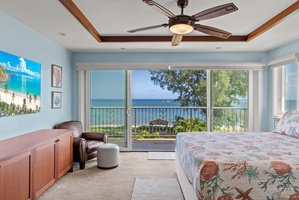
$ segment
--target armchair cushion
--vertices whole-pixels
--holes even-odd
[[[100,145],[104,144],[104,142],[100,142],[97,140],[87,140],[86,143],[87,141],[86,150],[87,154],[97,151],[97,147]]]

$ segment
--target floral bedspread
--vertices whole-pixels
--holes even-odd
[[[249,200],[276,200],[280,199],[291,200],[299,199],[299,139],[284,135],[268,132],[253,133],[249,132],[245,133],[221,133],[198,132],[194,133],[179,133],[176,138],[176,152],[184,169],[186,175],[189,181],[193,186],[200,200],[230,200],[234,199]]]

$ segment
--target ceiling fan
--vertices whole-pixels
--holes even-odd
[[[178,46],[182,40],[183,35],[189,33],[194,30],[199,31],[212,36],[224,39],[230,38],[231,33],[214,27],[198,24],[196,22],[217,17],[231,13],[237,11],[238,9],[233,3],[229,3],[217,6],[200,12],[191,16],[187,15],[183,13],[184,8],[188,6],[188,0],[177,0],[177,4],[181,9],[181,14],[177,15],[174,14],[163,6],[152,0],[141,0],[145,3],[150,6],[154,9],[163,14],[169,18],[168,23],[163,23],[165,24],[151,26],[130,30],[127,32],[132,33],[163,27],[169,27],[170,31],[174,34],[172,38],[172,46]]]

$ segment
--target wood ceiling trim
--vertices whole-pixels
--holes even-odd
[[[171,41],[172,37],[173,36],[102,36],[102,42],[167,42]],[[226,39],[216,38],[212,36],[184,36],[182,41],[187,42],[235,42],[246,42],[247,38],[247,36],[231,36],[230,38]]]
[[[252,40],[270,29],[275,26],[281,22],[294,12],[298,10],[299,8],[299,1],[297,1],[274,17],[256,29],[250,33],[247,37],[247,42],[251,41]]]
[[[59,0],[76,19],[80,22],[95,39],[99,42],[167,42],[171,41],[172,36],[101,36],[100,34],[94,27],[86,17],[80,10],[72,0]],[[223,39],[210,36],[184,36],[183,39],[184,42],[248,42],[252,40],[270,29],[282,21],[291,14],[299,9],[299,0],[293,4],[271,19],[250,33],[246,36],[232,36],[227,39]]]
[[[72,0],[59,0],[67,9],[77,20],[81,23],[94,38],[99,42],[101,42],[102,41],[101,36],[98,32],[90,22],[80,10],[75,4]]]

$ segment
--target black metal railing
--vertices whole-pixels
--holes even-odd
[[[145,138],[158,137],[175,137],[177,132],[203,131],[207,131],[207,117],[206,119],[207,107],[159,107],[161,106],[153,107],[154,106],[144,107],[136,106],[131,109],[130,115],[132,124],[132,137],[141,137]],[[126,131],[126,118],[127,114],[125,109],[122,107],[91,107],[91,121],[90,119],[91,130],[96,131],[104,131],[109,133],[111,137],[125,137],[124,134]],[[248,130],[248,108],[228,107],[214,107],[211,111],[211,119],[212,123],[211,127],[211,131],[232,132],[244,132]]]

